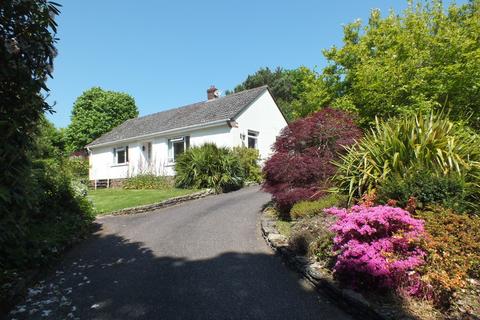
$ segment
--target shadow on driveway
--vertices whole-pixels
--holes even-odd
[[[270,254],[225,252],[211,258],[199,260],[188,260],[181,257],[157,256],[141,243],[133,242],[115,234],[104,235],[98,231],[93,237],[70,252],[56,271],[29,291],[26,301],[16,306],[8,319],[320,319],[350,319],[345,314],[319,295],[312,293],[310,287],[301,285],[301,281],[281,264],[279,258]]]

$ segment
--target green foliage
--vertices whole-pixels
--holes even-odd
[[[173,187],[173,181],[171,178],[163,176],[157,176],[151,173],[142,173],[144,174],[139,174],[133,177],[127,178],[123,185],[123,189],[165,189]]]
[[[35,160],[33,169],[34,183],[31,188],[35,190],[36,206],[33,215],[42,219],[54,219],[60,215],[72,215],[80,217],[86,217],[91,216],[90,203],[82,196],[83,192],[79,192],[74,189],[72,182],[72,177],[60,161],[47,159],[49,160]]]
[[[264,85],[268,85],[280,108],[288,120],[294,120],[308,115],[327,105],[331,100],[332,94],[331,89],[323,79],[322,76],[317,74],[316,72],[305,67],[289,70],[278,68],[273,71],[268,68],[260,68],[256,73],[249,75],[243,83],[234,88],[234,92],[237,92],[258,87]]]
[[[293,219],[297,219],[301,218],[310,217],[323,214],[323,210],[327,208],[334,207],[342,207],[346,206],[347,202],[347,197],[336,193],[331,193],[317,200],[313,201],[301,201],[293,205],[292,209],[290,211],[290,215]]]
[[[38,130],[38,124],[44,112],[53,110],[45,100],[43,94],[48,90],[46,82],[52,71],[54,58],[56,54],[55,43],[56,24],[54,20],[59,12],[57,6],[44,0],[28,1],[5,0],[0,2],[0,71],[0,215],[0,269],[4,268],[17,258],[28,256],[26,249],[26,237],[28,216],[35,204],[31,196],[31,170],[29,156],[29,151],[34,144],[35,136]]]
[[[72,157],[63,159],[63,164],[67,172],[71,176],[75,179],[87,184],[89,180],[89,160],[79,157]]]
[[[244,147],[234,147],[232,150],[233,153],[239,160],[244,173],[245,181],[250,182],[255,182],[260,183],[262,180],[262,173],[261,169],[259,165],[260,157],[259,151],[256,149]]]
[[[414,214],[425,221],[425,228],[429,234],[429,239],[425,245],[428,254],[426,263],[422,271],[423,275],[422,280],[433,286],[434,297],[437,303],[447,308],[455,292],[467,286],[467,278],[471,278],[480,279],[480,218],[476,216],[461,215],[438,207],[431,209],[422,211],[418,211]]]
[[[175,165],[176,177],[176,186],[183,188],[192,188],[197,189],[208,188],[212,188],[219,192],[221,191],[226,192],[237,189],[242,187],[245,179],[243,170],[239,159],[234,155],[230,149],[222,147],[218,147],[214,144],[208,143],[201,146],[191,148],[181,155],[177,160]]]
[[[391,199],[395,200],[400,207],[406,207],[410,197],[414,197],[418,208],[423,208],[427,205],[437,204],[461,212],[469,209],[468,196],[468,189],[464,181],[458,175],[448,176],[438,176],[426,170],[412,172],[402,177],[395,176],[385,180],[377,189],[378,200],[383,203],[387,203]]]
[[[478,39],[480,32],[480,1],[473,0],[463,5],[451,4],[446,11],[440,0],[410,1],[408,7],[402,14],[393,12],[382,18],[380,10],[372,10],[368,21],[365,25],[359,20],[344,26],[343,47],[334,46],[322,52],[329,63],[320,73],[302,67],[291,70],[262,68],[248,77],[244,82],[235,88],[235,92],[264,85],[269,86],[279,106],[289,120],[304,117],[328,105],[358,114],[360,124],[364,127],[375,125],[375,117],[388,118],[420,112],[426,114],[434,110],[447,110],[455,121],[465,121],[476,130],[480,130],[480,86],[478,80],[480,76],[480,47]]]
[[[344,27],[343,47],[334,47],[324,51],[324,56],[329,60],[329,64],[323,71],[322,77],[330,91],[335,93],[333,105],[348,106],[349,111],[356,109],[364,126],[374,125],[375,117],[383,118],[420,112],[427,114],[433,109],[447,109],[455,121],[467,119],[468,124],[480,130],[480,93],[478,80],[480,76],[480,47],[478,39],[480,32],[480,1],[474,0],[460,6],[453,3],[446,11],[441,1],[410,1],[407,9],[401,15],[393,12],[382,18],[379,10],[372,10],[368,22],[364,25],[358,20]],[[343,103],[336,103],[339,98]]]
[[[409,176],[416,172],[424,171],[437,176],[457,177],[460,181],[464,181],[469,193],[468,201],[471,207],[476,207],[480,198],[480,137],[456,125],[443,115],[433,115],[425,116],[420,114],[386,122],[377,121],[375,128],[356,145],[347,148],[347,153],[341,157],[341,161],[337,163],[338,168],[336,179],[340,189],[348,193],[350,197],[359,196],[383,184],[389,179],[401,179]]]
[[[129,95],[125,93],[106,91],[98,87],[94,87],[86,91],[75,101],[72,112],[71,123],[66,130],[66,137],[68,148],[70,152],[83,149],[86,145],[110,130],[127,120],[138,116],[138,111],[133,98]]]
[[[1,247],[2,253],[2,268],[6,269],[17,268],[21,270],[28,268],[41,266],[50,261],[75,241],[86,234],[90,229],[93,218],[93,211],[90,203],[85,196],[85,189],[75,184],[60,162],[53,159],[47,160],[37,160],[33,161],[32,176],[29,186],[30,191],[29,200],[34,204],[31,208],[28,218],[24,220],[23,229],[25,233],[17,235],[18,239],[16,246],[8,247]]]
[[[300,67],[294,70],[290,70],[288,75],[292,84],[291,89],[292,95],[294,97],[290,103],[291,117],[294,119],[304,118],[314,113],[327,106],[331,103],[333,95],[332,89],[328,84],[323,76],[316,73],[316,72],[305,67]]]
[[[30,151],[31,157],[36,158],[56,158],[64,156],[65,146],[64,136],[62,131],[56,128],[51,122],[47,120],[45,116],[41,116],[39,123],[38,132],[36,133],[35,138],[34,145]]]

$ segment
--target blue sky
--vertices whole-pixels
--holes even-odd
[[[406,0],[385,1],[375,0],[338,0],[334,1],[300,0],[184,1],[145,0],[141,1],[83,0],[79,1],[59,1],[63,6],[58,20],[60,41],[57,46],[59,53],[55,61],[54,79],[48,81],[51,92],[48,100],[55,103],[55,114],[48,116],[58,128],[69,125],[71,109],[76,98],[84,91],[93,86],[99,86],[105,89],[126,92],[134,97],[141,115],[144,115],[206,99],[206,90],[211,84],[224,91],[232,88],[261,67],[276,67],[295,68],[302,65],[320,70],[326,63],[321,50],[342,43],[342,25],[359,18],[366,22],[371,8],[380,8],[384,16],[391,8],[398,12],[406,7]]]

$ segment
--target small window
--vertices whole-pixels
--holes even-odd
[[[248,148],[258,149],[258,135],[259,133],[254,131],[248,130]]]
[[[183,136],[185,137],[173,138],[175,139],[170,139],[168,144],[169,148],[169,162],[175,162],[175,161],[179,155],[185,152],[185,150],[189,149],[190,145],[190,137],[188,136]]]
[[[128,146],[124,146],[126,147],[121,147],[115,148],[113,149],[114,157],[114,164],[123,164],[128,163]]]

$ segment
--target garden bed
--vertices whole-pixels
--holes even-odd
[[[329,296],[337,303],[346,308],[347,311],[358,318],[383,319],[387,320],[400,319],[438,320],[443,319],[480,319],[480,302],[478,298],[480,294],[480,281],[473,279],[468,279],[468,285],[462,289],[458,288],[454,294],[455,298],[452,302],[449,310],[440,310],[433,305],[432,301],[402,295],[395,291],[367,291],[357,292],[337,281],[331,268],[325,260],[316,255],[310,253],[300,254],[295,240],[291,240],[298,234],[304,232],[302,228],[314,224],[315,217],[287,221],[279,219],[274,207],[268,207],[264,210],[261,220],[262,234],[267,242],[285,261],[291,267],[302,274],[306,278],[315,285],[318,290]],[[308,242],[307,246],[312,245]]]

